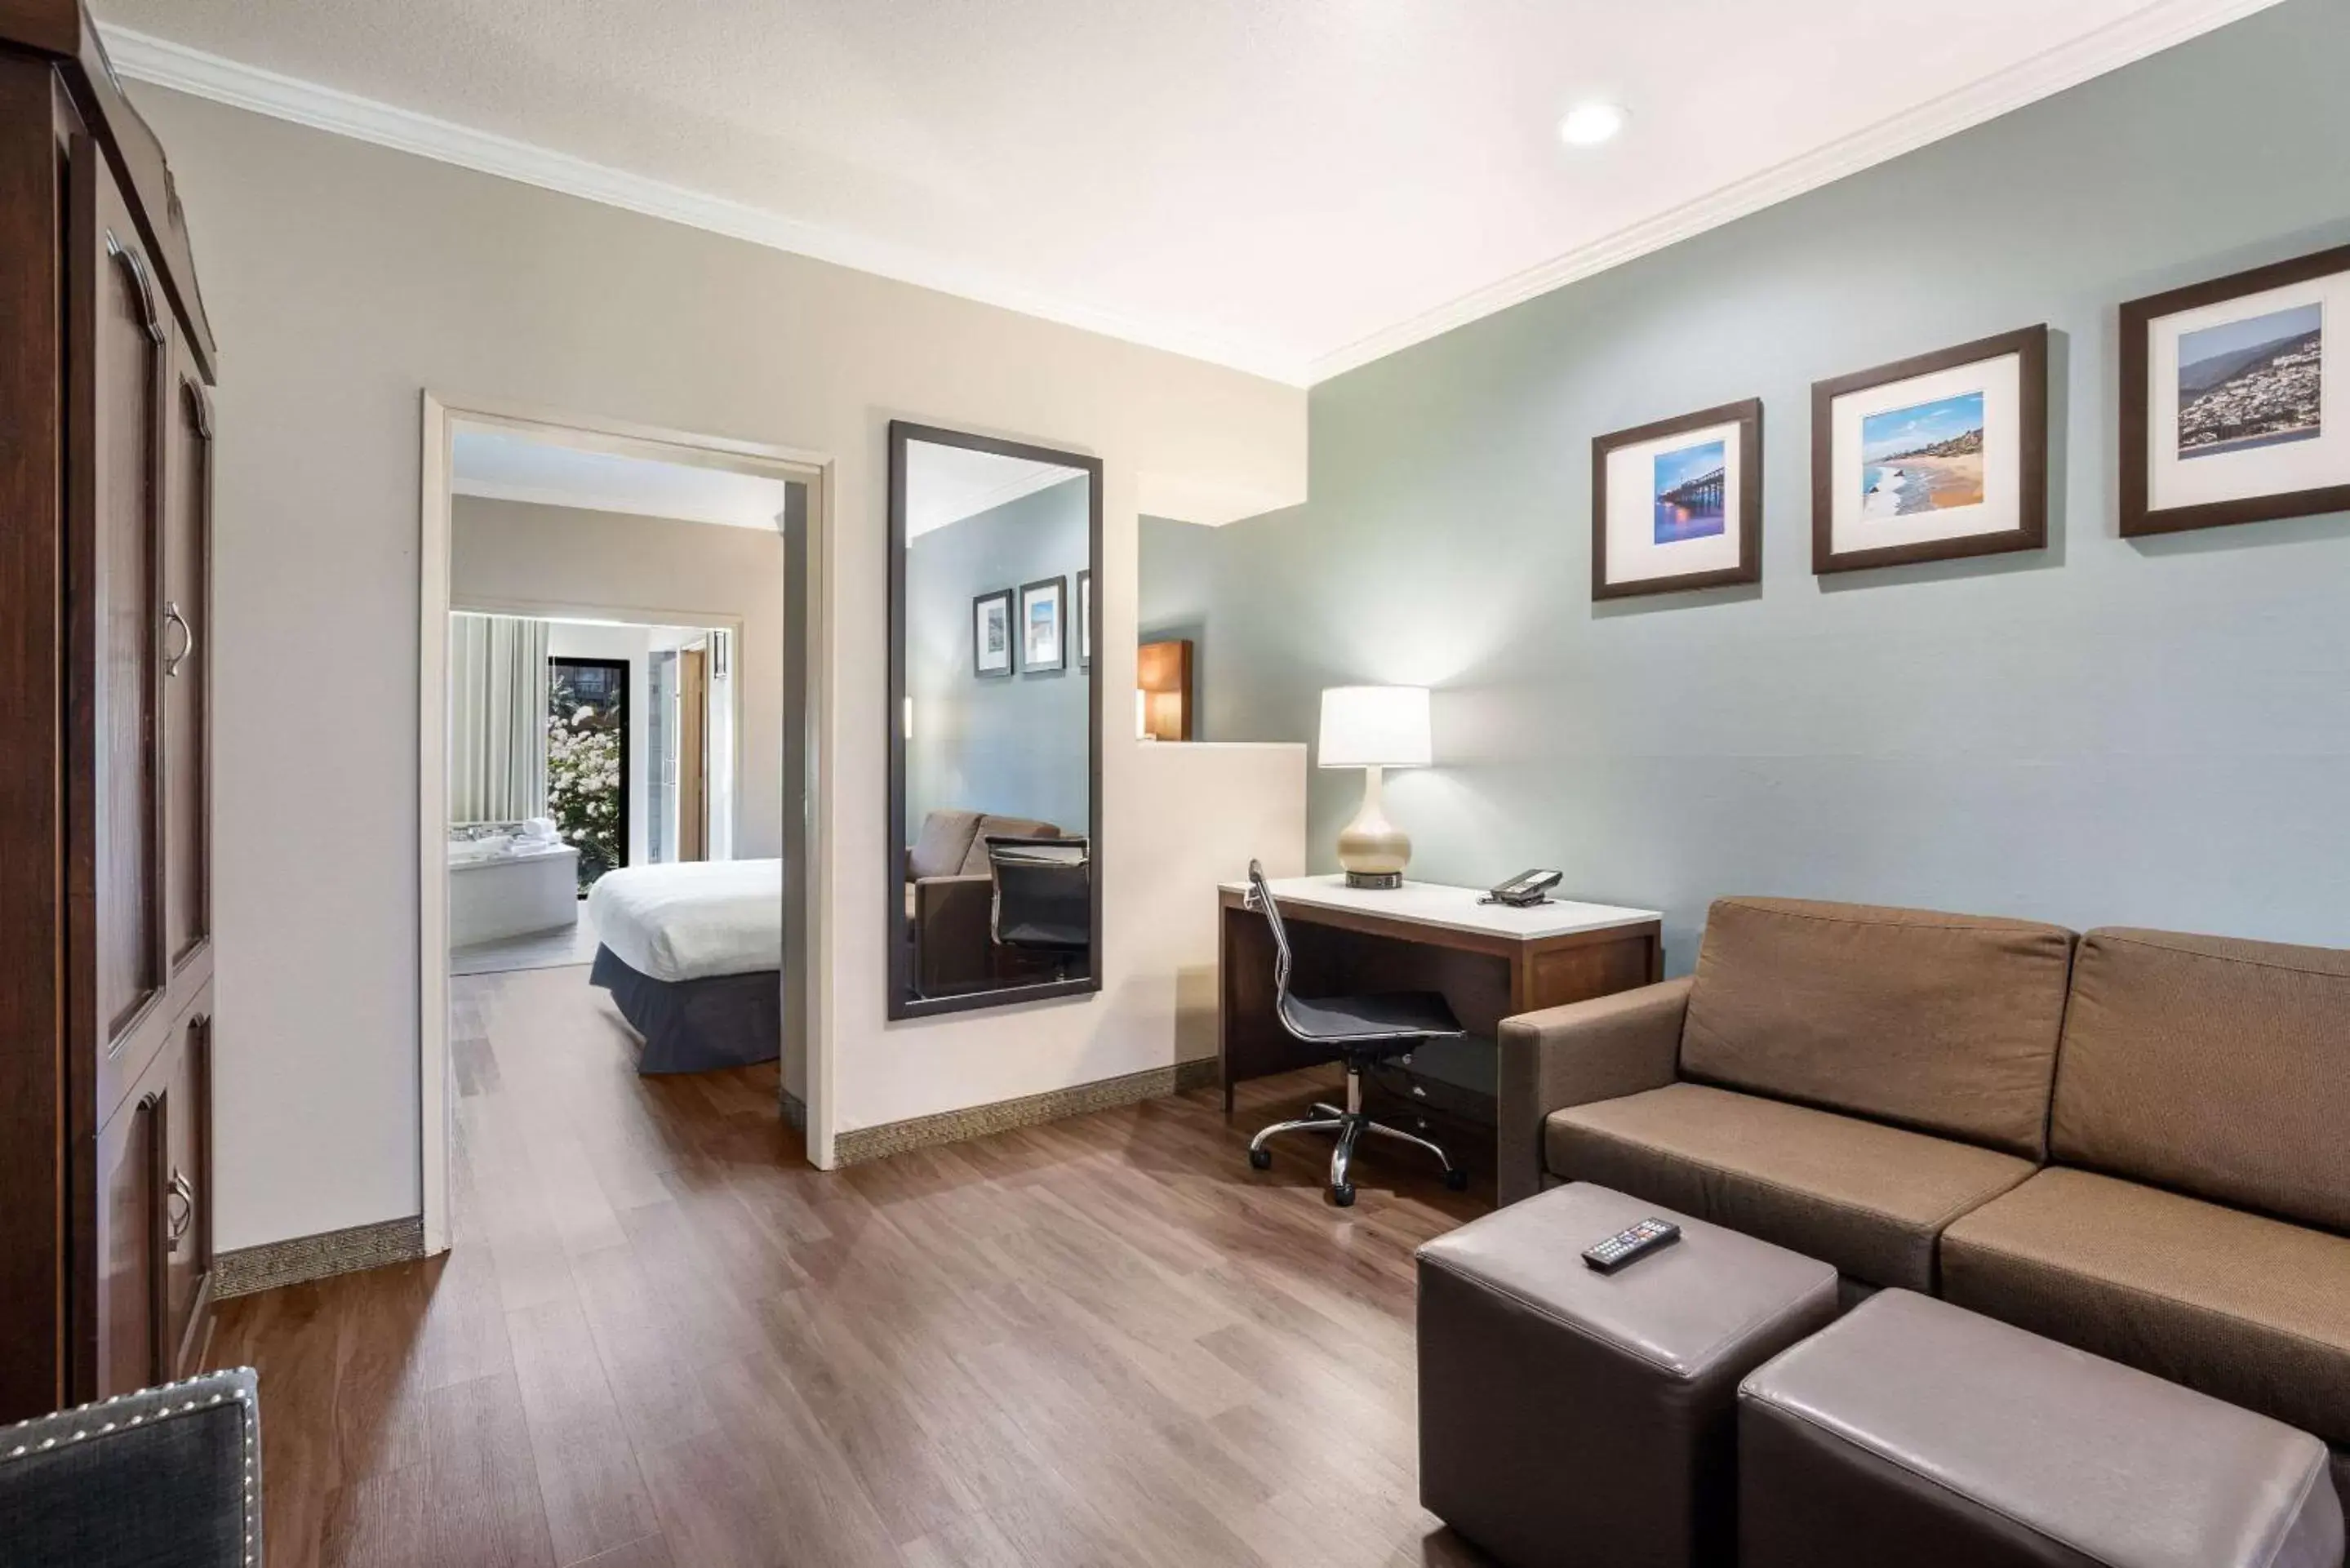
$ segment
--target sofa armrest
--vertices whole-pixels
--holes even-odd
[[[918,878],[914,883],[914,971],[920,992],[927,995],[939,995],[984,983],[991,974],[993,877],[987,874]]]
[[[1661,1087],[1674,1082],[1691,979],[1685,977],[1503,1020],[1500,1025],[1497,1096],[1499,1202],[1505,1205],[1536,1194],[1542,1187],[1544,1123],[1555,1110]]]

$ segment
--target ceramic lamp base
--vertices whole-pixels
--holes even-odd
[[[1338,836],[1337,857],[1350,888],[1386,890],[1399,888],[1411,848],[1408,836],[1385,817],[1383,808],[1383,770],[1377,766],[1367,768],[1364,800],[1356,816]]]

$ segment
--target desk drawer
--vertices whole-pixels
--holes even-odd
[[[1376,1085],[1392,1099],[1409,1106],[1490,1127],[1496,1124],[1497,1046],[1493,1039],[1471,1034],[1457,1040],[1431,1041],[1414,1048],[1408,1065],[1399,1060],[1383,1064],[1373,1075]]]

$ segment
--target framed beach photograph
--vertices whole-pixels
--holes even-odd
[[[1014,673],[1013,618],[1014,593],[1009,588],[974,597],[972,601],[973,634],[973,670],[976,677],[1005,676]]]
[[[1023,585],[1019,591],[1018,609],[1020,627],[1021,667],[1024,672],[1066,669],[1067,658],[1066,632],[1067,578],[1055,576]]]
[[[1593,442],[1593,597],[1596,600],[1752,583],[1761,581],[1762,403],[1751,400],[1596,437]]]
[[[2128,537],[2350,509],[2350,247],[2341,247],[2126,303],[2120,307],[2120,533]]]
[[[2047,327],[2042,325],[1814,384],[1813,401],[1813,570],[1821,574],[2045,547],[2047,511]]]
[[[1080,570],[1076,576],[1076,627],[1080,669],[1091,669],[1093,656],[1093,573],[1089,570]]]

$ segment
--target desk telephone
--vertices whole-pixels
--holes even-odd
[[[1562,882],[1563,875],[1559,870],[1530,869],[1494,886],[1481,899],[1481,903],[1503,905],[1516,908],[1529,908],[1549,902],[1548,891]]]

